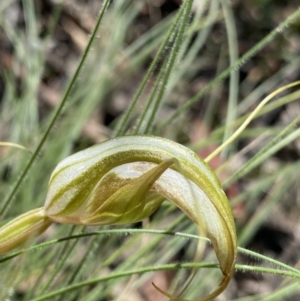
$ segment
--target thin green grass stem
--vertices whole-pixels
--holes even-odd
[[[291,296],[291,295],[300,291],[300,285],[299,280],[295,280],[297,281],[293,281],[293,283],[282,288],[277,290],[276,292],[264,298],[260,299],[262,301],[273,301],[278,300],[280,301],[285,300],[286,297]],[[291,298],[290,300],[292,300]]]
[[[258,113],[270,100],[278,94],[292,87],[296,86],[300,84],[300,81],[297,81],[290,84],[284,86],[276,90],[267,96],[255,109],[248,117],[240,127],[222,144],[208,156],[205,159],[206,162],[209,162],[211,160],[230,144],[241,134]]]
[[[47,291],[53,282],[54,280],[62,270],[63,267],[65,263],[74,249],[76,245],[78,242],[78,240],[76,240],[70,244],[65,244],[62,249],[60,254],[57,257],[57,265],[56,263],[55,268],[52,272],[46,283],[39,293],[42,294]],[[72,236],[73,231],[74,233],[75,227],[73,226],[70,232]]]
[[[27,151],[27,152],[31,153],[31,151],[22,145],[14,143],[8,142],[0,142],[0,146],[9,147],[17,148],[23,150]]]
[[[183,268],[218,268],[218,265],[213,263],[184,263],[180,264],[174,263],[176,264],[168,264],[157,266],[153,266],[141,268],[133,270],[116,273],[113,273],[107,276],[92,279],[72,285],[52,292],[43,296],[38,297],[30,300],[31,301],[41,301],[50,299],[58,296],[64,293],[70,292],[81,288],[87,286],[97,284],[97,283],[112,280],[123,277],[130,276],[136,274],[142,274],[148,272],[154,272],[166,270],[175,270]]]
[[[134,96],[131,101],[129,106],[122,117],[118,123],[114,132],[114,138],[125,134],[130,118],[137,103],[141,95],[145,88],[147,83],[156,67],[169,41],[174,33],[174,31],[178,25],[178,23],[181,18],[186,6],[190,1],[185,1],[182,5],[174,20],[159,49],[145,75]]]
[[[229,76],[231,72],[237,70],[242,66],[252,57],[273,40],[277,35],[281,33],[291,24],[298,18],[300,17],[300,8],[299,8],[294,12],[281,23],[263,39],[259,42],[247,52],[238,60],[208,84],[198,93],[193,97],[187,101],[184,105],[180,106],[173,115],[168,118],[163,123],[158,126],[155,132],[156,133],[160,132],[162,129],[168,125],[180,115],[198,101],[207,93],[217,84],[221,82]]]
[[[271,268],[259,266],[252,265],[254,266],[237,264],[236,263],[235,268],[236,270],[245,272],[247,271],[257,273],[262,272],[260,273],[265,273],[283,276],[286,276],[300,279],[300,274],[288,271]]]
[[[14,2],[16,1],[14,0],[3,0],[2,2],[1,0],[0,7],[0,13],[2,13],[8,6]]]
[[[201,239],[207,242],[211,241],[207,238],[198,236],[198,235],[170,231],[150,229],[114,229],[97,231],[77,234],[53,240],[38,244],[34,246],[17,251],[2,257],[0,260],[0,263],[11,259],[21,254],[42,249],[50,246],[56,244],[70,240],[86,237],[98,235],[128,235],[145,234],[160,235],[164,236],[166,235],[179,237],[189,239],[197,240]],[[239,246],[237,251],[248,256],[269,262],[271,264],[287,270],[294,273],[298,273],[300,278],[300,270],[294,268],[281,262],[253,251],[240,247]],[[116,257],[112,260],[106,260],[106,265],[114,261]],[[182,221],[179,218],[177,221],[178,222]]]
[[[298,116],[286,127],[267,144],[241,168],[224,182],[222,186],[227,187],[237,180],[244,176],[257,166],[267,159],[270,156],[291,142],[300,137],[300,129],[295,130],[296,125],[300,122],[300,116]]]
[[[185,9],[181,19],[179,19],[179,24],[175,37],[173,46],[171,48],[169,56],[165,60],[163,66],[160,71],[155,85],[153,89],[151,94],[139,121],[134,131],[135,134],[146,134],[150,133],[152,124],[153,124],[158,110],[163,98],[166,87],[169,80],[175,63],[179,53],[179,49],[182,43],[184,32],[187,27],[192,5],[192,1],[187,1],[187,6]],[[155,100],[155,95],[157,96]]]
[[[223,141],[224,142],[231,136],[233,131],[230,125],[236,118],[237,112],[237,105],[239,89],[239,70],[233,70],[230,72],[229,85],[229,96],[227,110],[225,126],[225,130],[224,134]],[[229,50],[229,62],[232,66],[238,59],[238,48],[236,27],[234,19],[234,15],[230,6],[227,0],[221,0],[221,5],[223,10],[227,35]],[[230,151],[232,151],[234,147],[232,143],[231,145],[223,150],[220,157],[224,159],[228,157]]]
[[[224,88],[222,84],[220,84],[215,86],[215,87],[211,92],[208,99],[207,107],[205,111],[203,119],[205,124],[208,128],[212,128],[213,122],[215,116],[215,112],[219,101],[220,101],[220,97],[218,96],[222,95],[222,92]],[[226,48],[223,44],[220,48],[220,52],[217,65],[216,75],[219,74],[226,68],[227,64],[227,52]],[[210,140],[208,139],[202,139],[205,140]]]
[[[167,90],[171,91],[185,73],[188,81],[192,77],[195,71],[191,71],[191,67],[197,60],[197,54],[202,50],[200,49],[204,46],[208,36],[218,15],[218,5],[219,7],[218,1],[211,1],[208,14],[205,20],[200,22],[201,18],[205,12],[207,1],[204,1],[200,9],[197,10],[189,26],[186,30],[183,41],[180,46],[180,52],[178,57],[178,61],[181,64],[177,64],[173,73],[167,85]],[[193,40],[195,34],[197,35],[194,41]]]
[[[101,11],[98,17],[95,27],[89,40],[88,44],[83,53],[82,57],[76,70],[70,82],[62,100],[57,110],[37,147],[32,156],[21,175],[16,182],[14,186],[11,191],[3,202],[3,204],[0,210],[0,216],[2,218],[13,199],[19,189],[24,181],[31,168],[36,160],[50,133],[62,111],[64,106],[68,99],[70,95],[72,89],[86,60],[88,54],[94,40],[97,34],[99,28],[103,20],[106,11],[111,0],[105,0]]]
[[[63,285],[70,285],[74,282],[76,278],[80,273],[80,271],[83,267],[85,263],[88,258],[93,246],[93,242],[97,240],[98,236],[95,236],[89,246],[84,255],[80,261],[76,266],[74,270],[72,270],[71,274],[68,281]],[[59,299],[59,301],[61,301],[66,300],[66,296],[62,295],[61,295]],[[83,233],[86,229],[87,228],[83,228]],[[79,239],[78,239],[74,242],[79,242]]]
[[[45,295],[27,301],[39,301],[48,300],[52,298],[56,297],[62,294],[74,291],[86,286],[94,285],[100,282],[110,281],[118,278],[130,276],[136,274],[143,274],[149,272],[155,272],[165,270],[175,270],[187,268],[189,269],[194,268],[205,268],[210,269],[219,268],[217,264],[211,263],[177,263],[173,264],[167,264],[156,266],[145,267],[128,271],[113,273],[107,276],[101,277],[96,278],[81,282],[57,290]],[[299,274],[292,273],[292,272],[263,267],[257,266],[241,265],[237,264],[236,269],[241,271],[262,272],[276,275],[287,276],[296,278],[300,278]]]
[[[139,53],[145,51],[150,47],[151,47],[152,42],[155,46],[157,41],[160,42],[164,39],[165,32],[169,28],[167,27],[172,26],[172,22],[174,18],[174,13],[173,13],[168,16],[162,20],[156,25],[135,41],[124,50],[124,55],[127,57],[132,57],[132,59],[135,59],[136,55],[139,55]]]
[[[258,87],[254,88],[246,94],[247,96],[238,104],[237,108],[237,112],[238,116],[239,116],[249,110],[251,106],[253,106],[258,99],[262,98],[264,94],[268,94],[278,86],[280,82],[284,81],[281,79],[288,77],[299,69],[300,62],[300,58],[295,58],[273,75],[262,82]]]
[[[155,114],[154,109],[155,111],[155,97],[159,92],[161,84],[162,81],[164,76],[165,76],[164,71],[167,67],[170,61],[172,53],[166,57],[161,68],[154,86],[152,89],[147,102],[144,109],[143,110],[142,114],[132,132],[132,134],[146,134],[149,130],[149,126],[152,124],[153,120],[153,114]],[[159,98],[158,99],[158,95],[156,98],[157,102]]]
[[[256,114],[258,115],[253,116],[253,120],[277,108],[299,99],[300,95],[300,90],[295,91],[289,94],[279,98],[266,105]],[[225,127],[223,126],[213,131],[210,135],[210,137],[199,142],[189,146],[192,150],[197,151],[202,148],[212,143],[213,142],[217,142],[219,141],[221,136],[225,129]],[[231,126],[233,128],[242,124],[249,117],[252,112],[251,112],[237,119],[236,120]],[[252,130],[250,129],[245,129],[241,135],[241,136],[247,131]],[[259,134],[259,128],[256,128],[252,131],[258,131],[257,133]],[[269,129],[276,129],[276,127],[272,126],[273,127]]]
[[[291,186],[294,182],[295,178],[294,180],[291,176],[288,181],[283,181],[282,175],[274,184],[271,188],[269,193],[261,203],[257,207],[254,215],[249,219],[247,223],[243,228],[238,236],[238,243],[243,246],[247,244],[255,234],[260,226],[265,222],[270,213],[274,206],[282,200],[283,196]]]
[[[268,190],[272,183],[274,183],[279,177],[288,178],[293,177],[298,171],[300,167],[300,162],[296,162],[296,163],[286,165],[282,167],[277,171],[270,174],[265,174],[259,177],[255,183],[251,186],[251,190],[246,190],[230,200],[231,206],[234,206],[233,207],[242,201],[251,197],[252,196],[256,198],[259,193],[260,195],[262,191],[264,192]]]

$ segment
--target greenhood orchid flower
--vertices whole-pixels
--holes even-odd
[[[223,278],[217,289],[208,296],[198,299],[197,301],[211,300],[221,293],[227,286],[233,274],[237,246],[236,239],[235,225],[230,205],[217,177],[210,167],[191,150],[181,145],[166,139],[152,136],[126,136],[106,141],[70,156],[59,163],[51,175],[48,192],[44,207],[32,210],[22,215],[0,228],[0,253],[5,253],[25,242],[32,236],[40,234],[53,222],[80,225],[117,225],[137,222],[151,215],[162,203],[166,199],[172,202],[182,210],[210,239],[218,259]],[[172,300],[181,301],[186,300],[171,295],[154,286]]]

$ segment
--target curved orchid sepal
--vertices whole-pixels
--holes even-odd
[[[203,301],[210,300],[220,294],[227,286],[232,276],[236,254],[236,237],[235,226],[230,205],[217,177],[207,164],[188,148],[166,139],[150,136],[126,136],[107,141],[77,153],[61,161],[55,169],[50,178],[48,193],[44,207],[23,215],[0,229],[0,253],[7,252],[10,248],[1,246],[2,241],[7,241],[4,236],[8,235],[13,247],[24,241],[32,234],[30,229],[40,228],[41,223],[47,225],[54,221],[68,224],[91,225],[113,225],[137,222],[149,216],[158,208],[165,198],[177,205],[210,239],[217,256],[223,276],[221,283],[213,293],[199,300]],[[172,300],[181,301],[186,300],[169,294],[154,286]],[[22,224],[25,231],[17,229],[18,222]],[[28,221],[29,228],[24,227]],[[15,233],[9,236],[9,231]],[[10,230],[6,231],[9,224]],[[31,215],[36,218],[30,219]]]
[[[230,239],[226,234],[229,228],[224,226],[224,219],[220,218],[219,213],[217,209],[201,188],[178,172],[172,169],[167,169],[156,181],[151,188],[149,192],[153,194],[162,195],[167,199],[171,201],[184,211],[199,227],[211,240],[216,252],[223,275],[222,281],[214,292],[207,296],[193,301],[206,301],[211,300],[220,294],[226,288],[232,277],[233,271],[233,263],[229,260],[235,260],[236,251],[232,250],[231,242],[228,246],[228,237],[230,243]],[[157,165],[149,162],[137,162],[120,165],[109,172],[117,175],[120,180],[124,181],[135,178],[139,179],[142,175],[154,170]],[[154,287],[163,294],[174,301],[187,301],[186,299],[180,298],[172,295],[164,291],[153,283]],[[232,257],[227,257],[230,251]],[[234,240],[232,243],[235,244]]]

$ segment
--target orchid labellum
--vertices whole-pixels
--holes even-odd
[[[34,235],[42,233],[52,222],[80,225],[117,225],[137,222],[151,215],[160,205],[166,199],[172,202],[182,210],[210,239],[218,259],[223,278],[217,289],[209,295],[198,300],[211,300],[221,293],[227,286],[232,276],[236,254],[236,239],[235,226],[230,205],[217,177],[210,167],[191,150],[181,145],[166,139],[152,136],[126,136],[109,140],[72,155],[60,162],[51,175],[47,197],[44,207],[32,210],[22,215],[0,228],[0,253],[4,253],[20,245]],[[158,289],[172,300],[185,300]]]

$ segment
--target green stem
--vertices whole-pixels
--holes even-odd
[[[136,274],[142,274],[148,272],[153,272],[165,270],[175,270],[183,268],[219,268],[218,264],[210,263],[185,263],[181,264],[175,263],[173,264],[168,264],[157,266],[151,266],[128,271],[121,272],[117,273],[113,273],[107,276],[92,279],[68,286],[45,295],[29,300],[32,301],[41,301],[50,299],[58,296],[65,293],[73,291],[86,286],[93,285],[97,283],[115,279],[123,277],[130,276]],[[244,265],[242,269],[245,269]]]
[[[17,251],[5,256],[0,259],[0,263],[7,261],[21,254],[26,253],[32,251],[40,250],[42,248],[48,247],[55,244],[66,241],[85,237],[101,235],[111,235],[115,234],[120,235],[120,234],[131,235],[141,234],[164,235],[181,237],[183,238],[197,240],[201,239],[207,242],[211,241],[207,238],[196,235],[179,232],[167,231],[163,230],[147,229],[132,229],[115,229],[96,231],[95,232],[81,233],[49,241]],[[271,258],[250,250],[240,247],[238,247],[238,252],[246,255],[252,257],[269,262],[271,264],[276,265],[282,268],[289,270],[290,272],[297,273],[300,278],[300,270],[294,268],[290,266]],[[113,260],[110,260],[109,263],[113,262]]]
[[[52,298],[56,297],[62,294],[76,290],[81,288],[87,286],[93,285],[97,283],[111,280],[136,274],[142,274],[148,272],[155,272],[165,270],[176,270],[186,268],[190,269],[193,268],[219,268],[218,264],[210,263],[175,263],[171,264],[168,264],[156,266],[151,266],[117,273],[113,273],[107,276],[95,278],[72,285],[63,288],[52,292],[43,296],[38,297],[30,300],[31,301],[39,301],[48,300]],[[261,272],[279,275],[284,276],[288,276],[298,278],[300,278],[300,275],[291,272],[275,269],[256,266],[242,265],[237,264],[235,267],[236,270],[244,271]]]
[[[193,1],[189,0],[185,9],[183,14],[182,19],[179,20],[179,24],[174,41],[174,43],[171,49],[169,56],[165,60],[164,64],[160,71],[154,87],[151,94],[143,113],[137,126],[134,133],[145,134],[149,134],[150,132],[151,126],[153,123],[160,104],[162,100],[170,77],[175,63],[178,56],[180,47],[182,43],[183,36],[187,25],[191,10]],[[155,95],[157,96],[155,101]]]
[[[300,134],[300,129],[295,129],[296,125],[300,122],[300,116],[298,116],[266,145],[254,156],[248,160],[247,164],[245,165],[232,175],[223,183],[223,187],[229,187],[231,184],[247,174],[262,162],[263,162],[269,157],[283,147],[287,145],[291,142],[299,138]]]
[[[233,70],[230,72],[229,87],[229,97],[226,118],[226,126],[224,134],[223,141],[226,141],[232,134],[232,129],[229,125],[236,119],[237,109],[236,111],[237,106],[238,94],[239,74],[238,70]],[[221,0],[221,3],[224,15],[227,35],[229,49],[229,53],[230,65],[233,65],[238,59],[238,48],[236,27],[234,19],[234,15],[232,11],[231,7],[228,2],[228,0]],[[232,145],[228,148],[224,149],[221,155],[223,158],[227,158],[229,150],[232,150]]]
[[[176,17],[165,38],[158,51],[147,72],[137,90],[128,108],[120,120],[115,130],[114,137],[117,137],[125,134],[127,126],[129,122],[129,119],[137,102],[145,88],[148,81],[154,70],[157,65],[160,58],[177,26],[178,26],[178,22],[182,16],[183,13],[187,2],[186,0],[182,5],[182,6]]]
[[[296,81],[292,83],[284,86],[276,90],[267,96],[255,109],[248,117],[238,129],[221,145],[208,156],[205,160],[207,162],[211,161],[214,157],[220,153],[224,148],[235,140],[245,129],[248,125],[255,117],[264,106],[274,97],[280,93],[288,89],[297,85],[300,85],[300,81]]]
[[[300,16],[300,8],[299,8],[281,23],[271,32],[263,39],[247,52],[243,56],[227,69],[224,71],[207,85],[198,93],[183,105],[170,117],[160,125],[158,127],[155,132],[160,132],[164,127],[168,125],[182,113],[192,106],[196,102],[199,100],[207,93],[217,84],[221,82],[229,76],[231,72],[240,68],[252,57],[273,40],[278,34],[283,32],[286,28]]]
[[[30,170],[37,158],[49,135],[62,111],[65,104],[70,95],[72,89],[77,79],[87,57],[89,51],[92,45],[94,38],[95,38],[106,11],[111,0],[105,0],[103,6],[92,34],[87,45],[77,68],[74,75],[71,80],[69,84],[62,100],[57,110],[46,131],[37,147],[27,165],[8,196],[3,202],[3,205],[0,211],[0,217],[3,217],[8,207],[21,186]]]

